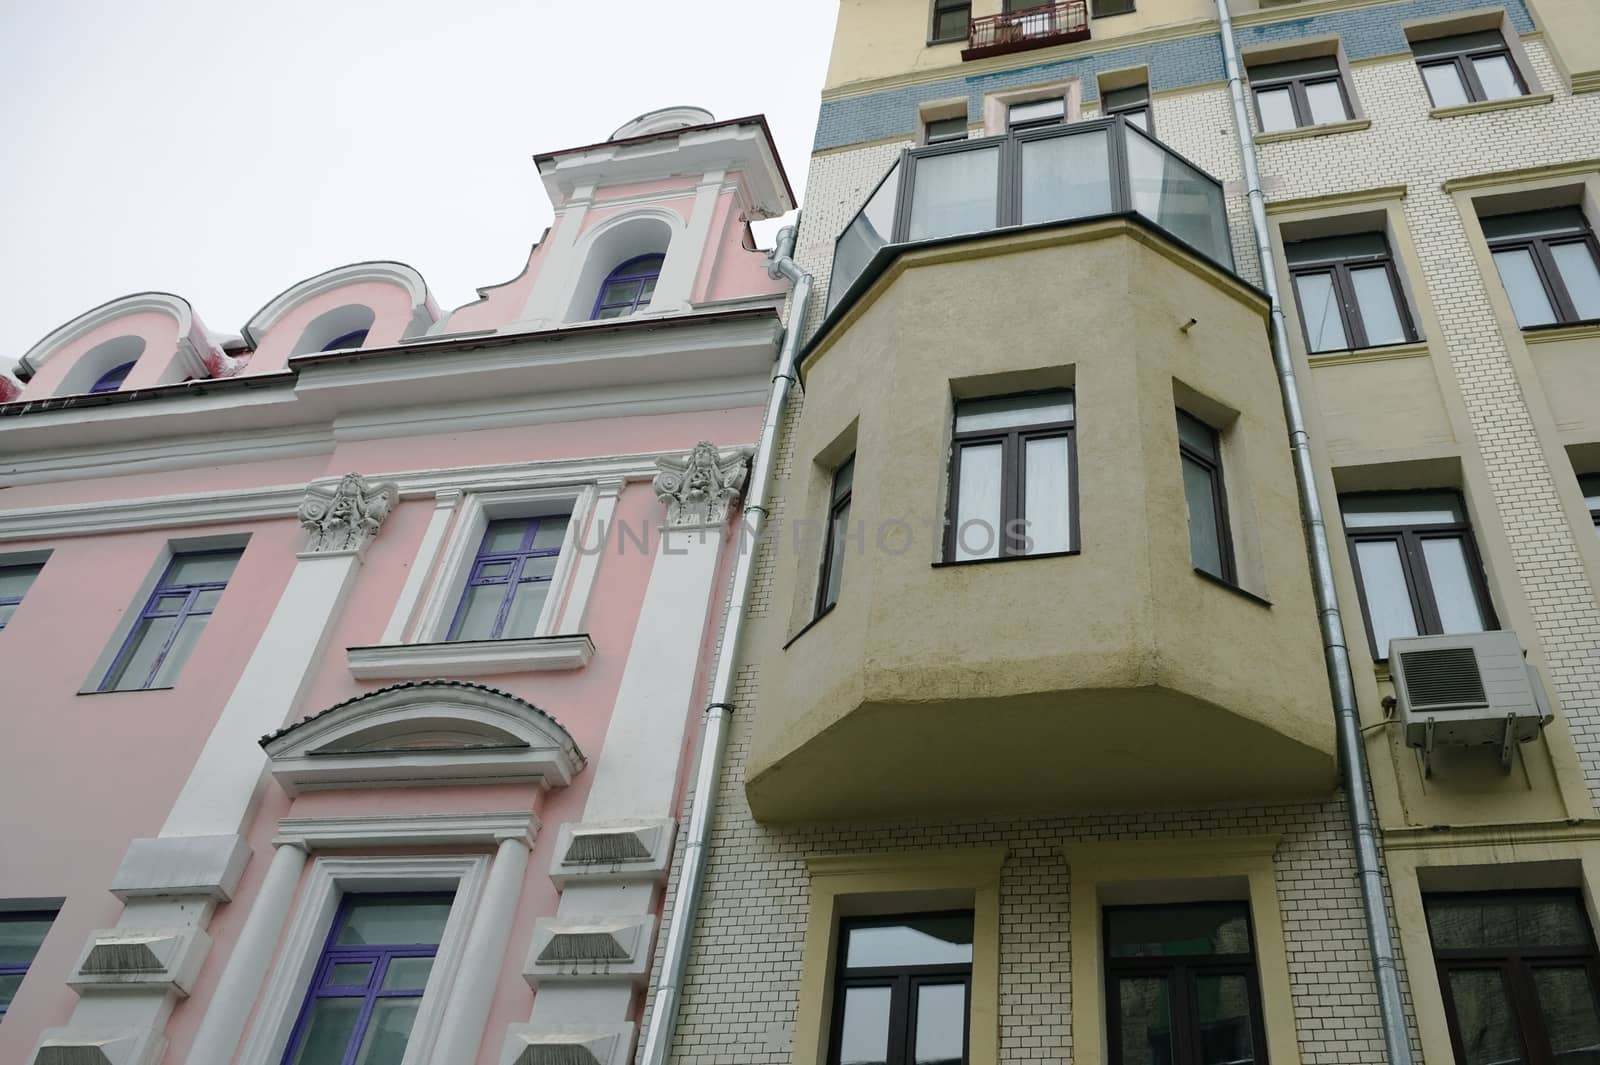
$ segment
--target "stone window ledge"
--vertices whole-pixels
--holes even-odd
[[[509,639],[347,647],[347,661],[351,674],[358,680],[399,680],[429,678],[474,677],[509,673],[579,669],[587,665],[593,656],[594,646],[588,633]]]
[[[1512,97],[1500,100],[1484,101],[1433,109],[1428,113],[1431,119],[1440,119],[1542,105],[1552,103],[1554,94],[1544,93]]]
[[[1254,142],[1259,145],[1326,136],[1368,129],[1372,124],[1370,118],[1359,118],[1271,132],[1257,132],[1254,136]]]

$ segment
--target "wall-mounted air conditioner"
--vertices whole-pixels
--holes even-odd
[[[1512,744],[1533,739],[1551,716],[1543,686],[1526,661],[1515,632],[1488,632],[1393,639],[1389,647],[1389,662],[1395,690],[1396,709],[1408,746],[1422,749],[1426,773],[1431,774],[1433,749],[1440,747],[1498,746],[1502,767],[1510,769]]]

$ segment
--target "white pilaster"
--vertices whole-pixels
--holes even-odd
[[[560,619],[552,631],[563,634],[584,632],[586,608],[602,555],[608,550],[619,497],[626,483],[623,478],[610,478],[597,482],[589,528],[576,542],[579,554]]]
[[[415,611],[429,579],[436,571],[436,564],[448,528],[463,494],[457,489],[445,489],[436,493],[435,507],[424,533],[415,558],[390,619],[379,642],[383,645],[396,645],[405,642],[407,625]]]
[[[525,838],[505,838],[499,844],[468,937],[432,1060],[439,1065],[454,1065],[475,1060],[508,944],[507,935],[522,888],[530,853]]]
[[[691,310],[691,299],[695,278],[707,253],[707,245],[722,186],[726,176],[725,171],[717,170],[706,173],[696,188],[695,198],[686,230],[681,238],[669,246],[649,307],[650,312]]]
[[[532,286],[517,328],[544,328],[560,324],[564,321],[583,266],[575,253],[594,191],[592,184],[576,189],[559,207],[554,226],[546,238],[547,247],[539,275]]]

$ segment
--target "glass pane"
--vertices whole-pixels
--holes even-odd
[[[1064,390],[1025,395],[959,401],[956,405],[955,431],[959,433],[1073,421],[1073,392]]]
[[[840,1051],[839,1058],[841,1065],[885,1065],[888,1056],[889,1022],[892,991],[887,987],[846,987],[840,1036]]]
[[[1595,1065],[1600,1062],[1600,1018],[1597,1014],[1595,996],[1587,971],[1581,967],[1537,968],[1532,972],[1546,1034],[1551,1046],[1553,1061],[1565,1065]]]
[[[0,1016],[6,1010],[14,999],[22,981],[22,974],[0,974]]]
[[[842,581],[842,574],[848,549],[848,533],[851,507],[847,502],[833,516],[828,533],[830,540],[827,572],[825,576],[821,608],[825,609],[837,603]]]
[[[1397,302],[1397,298],[1388,269],[1384,267],[1364,267],[1350,270],[1350,277],[1369,346],[1376,346],[1402,343],[1407,340]]]
[[[452,904],[450,898],[406,899],[396,900],[357,897],[347,904],[347,912],[337,940],[337,945],[438,945]]]
[[[353,1065],[398,1065],[402,1062],[418,1008],[418,1000],[406,998],[379,999],[374,1005],[360,1050]]]
[[[1455,1010],[1457,1031],[1464,1057],[1460,1065],[1516,1065],[1524,1061],[1523,1050],[1499,970],[1481,970],[1452,970],[1448,972],[1450,994]]]
[[[1286,259],[1290,265],[1296,266],[1335,262],[1374,256],[1388,256],[1388,246],[1385,236],[1380,232],[1366,232],[1285,242]]]
[[[225,582],[229,579],[239,560],[239,552],[218,554],[177,556],[163,582],[164,587],[184,584]]]
[[[1110,957],[1162,957],[1248,954],[1251,948],[1248,907],[1242,903],[1192,904],[1112,908],[1106,911],[1107,952]]]
[[[121,662],[108,676],[102,689],[124,691],[145,688],[155,663],[177,622],[175,616],[141,620],[137,625],[128,648],[125,652]]]
[[[1028,124],[1035,125],[1063,121],[1065,114],[1064,98],[1057,97],[1049,99],[1011,105],[1008,110],[1008,124],[1013,127]]]
[[[653,296],[656,286],[658,278],[648,278],[643,281],[639,299],[641,305],[647,304]]]
[[[1199,1043],[1198,1065],[1251,1065],[1255,1062],[1249,980],[1242,974],[1198,975],[1194,981]]]
[[[0,628],[4,628],[16,611],[17,603],[0,603]]]
[[[515,565],[513,560],[498,560],[480,563],[475,569],[472,577],[473,581],[492,581],[503,580],[508,577]]]
[[[1424,491],[1420,492],[1384,492],[1351,494],[1339,497],[1344,525],[1348,528],[1358,528],[1466,524],[1466,519],[1459,494],[1448,491]]]
[[[1108,91],[1102,94],[1102,108],[1106,111],[1147,103],[1149,98],[1148,87],[1147,83],[1135,86]]]
[[[897,162],[859,213],[836,242],[832,271],[829,283],[828,308],[832,308],[864,270],[875,253],[893,238],[893,225],[897,202],[899,175]],[[965,32],[965,14],[961,18],[963,36]]]
[[[520,550],[525,537],[529,521],[521,518],[491,522],[486,529],[485,538],[479,554],[498,554]]]
[[[32,566],[17,566],[13,567],[0,568],[0,599],[9,598],[19,598],[24,595],[40,571],[40,567]]]
[[[1436,950],[1538,946],[1580,946],[1587,950],[1591,943],[1587,922],[1577,895],[1562,894],[1494,895],[1431,897],[1425,900],[1429,927]]]
[[[425,988],[434,961],[433,957],[400,957],[390,959],[381,985],[383,990],[415,990],[419,992]]]
[[[1130,129],[1126,138],[1130,180],[1134,209],[1214,261],[1231,269],[1233,264],[1221,187],[1138,131]]]
[[[535,550],[556,549],[560,547],[564,539],[569,518],[566,514],[539,517],[536,531],[530,547]]]
[[[966,138],[968,123],[965,115],[933,120],[926,123],[925,132],[927,144],[939,141],[960,140]]]
[[[1149,108],[1141,108],[1123,113],[1127,122],[1147,132],[1149,131]]]
[[[292,1061],[294,1065],[340,1065],[344,1059],[355,1031],[363,1003],[361,998],[322,998],[315,1000],[297,1051]]]
[[[1027,536],[1032,543],[1028,553],[1044,553],[1071,550],[1071,500],[1068,438],[1064,436],[1029,439],[1024,443],[1025,455],[1024,516],[1027,522]]]
[[[559,562],[558,555],[527,556],[523,561],[519,576],[519,580],[523,582],[534,581],[546,581],[551,578]]]
[[[53,917],[0,917],[0,965],[27,965],[31,963],[51,925]]]
[[[955,560],[998,557],[1000,552],[1002,445],[998,443],[965,446],[961,448],[958,466],[958,490],[955,523]]]
[[[601,308],[594,316],[596,320],[603,320],[623,317],[631,312],[632,308],[624,305],[607,308]]]
[[[451,640],[476,640],[494,638],[493,628],[507,591],[504,585],[471,586],[466,590],[458,614]]]
[[[1177,413],[1177,425],[1180,442],[1191,449],[1213,460],[1218,460],[1216,431],[1203,421],[1180,409]]]
[[[513,601],[500,634],[501,638],[529,637],[536,634],[538,621],[551,586],[549,581],[526,581],[518,583],[513,594]],[[544,560],[528,559],[529,563]]]
[[[1102,129],[1089,133],[1027,141],[1022,143],[1022,223],[1033,223],[1107,213],[1112,210],[1107,131]]]
[[[1550,250],[1575,309],[1579,319],[1600,319],[1600,271],[1591,248],[1585,243],[1574,242],[1551,246]]]
[[[935,15],[934,40],[941,40],[966,37],[968,32],[969,5],[964,4],[951,7],[942,7]]]
[[[1337,57],[1331,53],[1308,58],[1248,66],[1248,75],[1253,82],[1262,82],[1298,78],[1307,78],[1322,74],[1332,74],[1338,71]]]
[[[606,305],[630,305],[638,298],[640,290],[640,282],[636,280],[625,280],[623,281],[614,281],[606,285],[601,296],[601,304]]]
[[[1118,1008],[1120,1059],[1122,1065],[1173,1065],[1171,1010],[1167,980],[1163,977],[1125,978],[1118,979]]]
[[[1412,42],[1413,53],[1420,58],[1491,47],[1500,47],[1504,45],[1504,39],[1497,30],[1486,30],[1463,34],[1432,38]]]
[[[174,614],[182,610],[188,602],[189,596],[186,591],[171,595],[160,595],[155,598],[148,612],[152,614]]]
[[[916,1013],[916,1030],[914,1046],[916,1065],[948,1065],[960,1062],[964,1054],[964,1034],[967,1009],[965,984],[924,985],[918,987]]]
[[[224,590],[219,588],[199,590],[195,596],[190,608],[191,612],[208,612],[214,609],[220,600]]]
[[[1578,478],[1580,490],[1584,495],[1586,505],[1591,511],[1600,510],[1600,474],[1580,474]]]
[[[1310,352],[1343,351],[1350,347],[1345,333],[1332,273],[1297,274],[1294,279],[1301,315],[1304,320]]]
[[[1372,650],[1375,657],[1385,660],[1388,656],[1390,642],[1393,638],[1416,636],[1419,630],[1408,592],[1398,542],[1385,540],[1359,542],[1355,546],[1359,577],[1365,596],[1374,642]]]
[[[1431,538],[1422,541],[1422,548],[1443,634],[1484,631],[1485,621],[1474,593],[1471,567],[1461,538]]]
[[[1262,130],[1266,132],[1294,129],[1297,125],[1290,88],[1285,87],[1260,90],[1256,93],[1257,108]]]
[[[1471,102],[1466,88],[1453,62],[1422,67],[1421,71],[1434,107],[1439,108],[1459,105]]]
[[[848,459],[835,470],[832,483],[830,503],[837,502],[853,490],[853,473],[854,461],[853,457]]]
[[[1192,562],[1195,567],[1214,576],[1222,577],[1224,573],[1221,535],[1219,515],[1213,490],[1212,471],[1185,455],[1182,460],[1184,486],[1187,503],[1188,525]]]
[[[973,923],[971,914],[942,914],[906,918],[894,924],[860,926],[849,928],[846,949],[846,966],[851,969],[875,967],[970,963],[972,957]]]
[[[1487,100],[1496,100],[1521,96],[1523,93],[1509,58],[1503,55],[1496,55],[1473,59],[1474,68]]]
[[[1306,85],[1305,90],[1310,109],[1311,124],[1322,124],[1342,121],[1349,118],[1340,86],[1337,81],[1326,81]]]
[[[1481,224],[1486,237],[1490,240],[1584,232],[1587,227],[1581,209],[1574,206],[1533,211],[1488,216],[1481,219]]]
[[[997,146],[923,158],[916,165],[908,239],[915,241],[950,235],[986,231],[997,225],[998,166],[999,152]]]
[[[348,987],[365,987],[372,973],[373,963],[369,961],[360,962],[340,962],[332,966],[324,983],[329,986]]]
[[[152,687],[165,687],[173,684],[205,628],[209,615],[202,614],[188,616],[183,620],[171,647],[162,662],[151,684]]]

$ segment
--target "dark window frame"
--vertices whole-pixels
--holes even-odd
[[[1496,631],[1499,626],[1470,519],[1438,524],[1345,527],[1346,540],[1367,636],[1375,661],[1387,662],[1387,647],[1378,648],[1368,603],[1368,596],[1356,546],[1363,542],[1387,542],[1396,544],[1406,584],[1406,591],[1420,635],[1442,635],[1442,627],[1422,544],[1430,539],[1459,539],[1462,543],[1476,602],[1485,622],[1485,631]],[[1344,499],[1365,495],[1403,495],[1407,493],[1382,492],[1374,493],[1352,492],[1339,495],[1342,524]],[[1462,514],[1467,515],[1464,499],[1455,490],[1421,489],[1417,492],[1451,491],[1460,503]]]
[[[1556,328],[1600,320],[1580,317],[1565,282],[1565,278],[1551,251],[1553,247],[1579,243],[1587,248],[1596,265],[1600,269],[1600,243],[1587,216],[1583,215],[1583,229],[1550,235],[1542,234],[1491,239],[1487,243],[1492,257],[1500,252],[1525,250],[1529,252],[1546,295],[1556,316],[1556,322],[1524,327],[1519,328],[1534,330]]]
[[[1244,908],[1250,932],[1250,950],[1243,954],[1217,955],[1169,955],[1113,958],[1111,954],[1110,920],[1114,912],[1165,908],[1166,904],[1104,906],[1101,912],[1101,942],[1109,1065],[1122,1065],[1120,996],[1117,983],[1121,977],[1164,976],[1168,979],[1173,1041],[1173,1065],[1199,1065],[1198,1047],[1179,1038],[1199,1032],[1195,1015],[1192,975],[1243,975],[1249,988],[1252,1038],[1257,1065],[1269,1065],[1252,908],[1248,902],[1231,900],[1176,904],[1187,907]]]
[[[156,684],[183,630],[184,622],[195,617],[211,618],[220,605],[220,599],[235,575],[245,547],[174,551],[168,559],[161,576],[145,601],[95,690],[99,692],[140,691],[172,687],[194,648],[185,652],[168,684]],[[167,635],[160,638],[161,648],[150,664],[142,682],[132,687],[123,685],[124,673],[147,637],[145,622],[174,616],[177,620]],[[171,583],[174,574],[186,560],[233,556],[235,565],[225,579]],[[161,599],[185,597],[181,606],[167,610],[160,609]],[[200,597],[216,591],[219,602],[209,607],[199,606]]]
[[[1448,975],[1453,970],[1498,970],[1526,1065],[1555,1065],[1532,973],[1539,968],[1583,968],[1587,973],[1592,993],[1600,988],[1600,946],[1596,946],[1593,927],[1579,889],[1527,889],[1484,892],[1433,892],[1425,896],[1425,902],[1433,899],[1565,897],[1574,899],[1588,933],[1586,943],[1546,947],[1528,946],[1439,949],[1433,946],[1432,915],[1424,906],[1433,958],[1453,1050],[1458,1061],[1468,1060],[1461,1039],[1453,987]]]
[[[1208,429],[1212,437],[1215,456],[1205,455],[1183,440],[1182,433],[1178,434],[1181,477],[1181,461],[1186,458],[1205,468],[1210,475],[1214,509],[1217,519],[1217,532],[1223,573],[1213,575],[1231,585],[1237,585],[1237,571],[1225,483],[1224,463],[1221,442],[1221,434],[1217,428],[1180,406],[1177,410],[1180,416],[1185,416]],[[1187,513],[1188,499],[1185,491],[1186,520],[1193,517]],[[1196,571],[1210,574],[1195,564]]]
[[[840,921],[836,942],[833,993],[828,1040],[827,1065],[840,1065],[840,1058],[846,990],[852,987],[891,987],[891,997],[887,1065],[914,1065],[914,1040],[916,1029],[916,990],[923,984],[949,985],[959,982],[964,983],[967,1009],[963,1025],[963,1051],[958,1065],[967,1065],[970,1059],[972,992],[972,963],[933,965],[864,967],[852,970],[848,965],[848,932],[854,928],[898,925],[910,919],[946,916],[975,916],[971,910],[949,910],[844,919]]]
[[[969,40],[971,16],[971,0],[932,0],[930,7],[930,18],[927,42],[929,45],[963,42]],[[962,24],[962,29],[960,35],[939,36],[938,31],[942,14],[951,13],[965,8],[966,18]]]
[[[1125,86],[1121,89],[1102,91],[1102,117],[1120,116],[1130,122],[1135,115],[1142,115],[1144,119],[1143,131],[1155,137],[1155,116],[1148,81],[1137,85]],[[1140,101],[1120,105],[1106,106],[1103,101],[1112,93],[1141,87],[1144,91],[1144,98]]]
[[[546,584],[546,597],[554,588],[555,570],[549,575],[526,576],[529,560],[556,557],[555,567],[560,567],[560,551],[571,523],[572,514],[539,514],[522,517],[492,518],[486,521],[483,533],[462,585],[445,637],[445,642],[452,642],[531,638],[534,634],[507,637],[504,633],[517,599],[523,593],[525,585]],[[504,588],[499,607],[487,635],[462,635],[474,588],[497,586]],[[518,547],[492,551],[489,544],[496,530],[518,524],[523,527],[522,537]],[[533,548],[542,523],[559,520],[563,528],[562,540],[553,548]],[[506,574],[496,577],[484,577],[481,572],[488,566],[509,565]]]
[[[926,119],[923,124],[923,145],[933,145],[961,142],[969,138],[969,122],[967,116],[963,115]],[[942,124],[959,123],[960,127],[959,132],[954,132],[935,134],[934,127]]]
[[[1089,18],[1103,18],[1132,13],[1136,11],[1136,0],[1089,0]],[[1126,6],[1118,10],[1107,11],[1102,8],[1107,5],[1125,3]]]
[[[1579,473],[1577,477],[1580,493],[1585,498],[1585,504],[1592,521],[1596,528],[1600,530],[1600,505],[1590,506],[1588,501],[1592,498],[1600,499],[1600,473]],[[1589,485],[1594,485],[1596,491],[1590,492]]]
[[[1072,396],[1073,418],[1067,421],[1043,422],[1005,428],[952,432],[948,476],[948,493],[942,561],[945,565],[1003,561],[1008,559],[1046,557],[1077,554],[1081,549],[1078,497],[1078,460],[1076,438],[1076,389],[1048,389],[983,397],[967,397],[989,400],[1014,399],[1063,391]],[[1067,439],[1069,492],[1069,533],[1071,548],[1063,552],[1026,553],[1026,530],[1020,538],[1008,535],[1013,523],[1026,520],[1026,478],[1025,445],[1031,439],[1047,439],[1063,436]],[[995,532],[1001,550],[998,557],[961,560],[956,559],[961,452],[964,446],[999,442],[1002,446],[1001,473],[1001,513],[999,525]]]
[[[1351,351],[1416,343],[1420,340],[1387,234],[1379,231],[1384,243],[1385,253],[1298,264],[1290,266],[1291,282],[1307,354],[1318,355],[1347,350]],[[1351,275],[1352,269],[1380,267],[1385,269],[1406,338],[1393,344],[1375,345],[1370,342]],[[1347,347],[1340,349],[1314,349],[1309,329],[1308,317],[1300,296],[1298,281],[1301,276],[1331,273]]]
[[[59,910],[51,909],[34,910],[8,911],[0,914],[0,918],[13,921],[45,921],[47,926],[33,957],[26,963],[0,965],[0,976],[15,976],[19,978],[18,987],[25,980],[42,946],[59,914]],[[0,1020],[4,1019],[14,998],[0,1002]]]
[[[856,455],[852,452],[834,468],[829,480],[829,502],[824,533],[823,555],[820,567],[813,620],[819,618],[833,609],[837,604],[837,596],[832,600],[828,600],[828,585],[835,559],[834,544],[834,526],[843,512],[848,529],[848,514],[853,498],[853,480]],[[841,473],[847,469],[851,472],[851,484],[841,494],[838,487]],[[842,593],[844,557],[840,555],[838,559],[839,567],[839,588]]]
[[[0,574],[31,572],[27,584],[19,595],[0,595],[0,608],[11,607],[11,614],[0,615],[0,631],[4,630],[10,622],[10,618],[25,599],[45,565],[44,561],[26,563],[0,563]]]
[[[1343,67],[1339,64],[1337,54],[1325,56],[1334,60],[1335,69],[1333,73],[1319,73],[1260,79],[1251,74],[1249,81],[1255,105],[1257,126],[1262,133],[1289,131],[1267,131],[1264,125],[1259,97],[1262,91],[1289,89],[1296,130],[1330,124],[1315,121],[1307,91],[1308,86],[1332,83],[1338,87],[1344,110],[1344,117],[1341,121],[1350,121],[1355,113]],[[1275,64],[1260,62],[1257,68]]]
[[[1419,72],[1432,67],[1453,66],[1468,96],[1468,104],[1490,102],[1476,71],[1473,60],[1495,56],[1504,56],[1523,97],[1531,92],[1528,82],[1505,37],[1505,30],[1496,26],[1492,30],[1500,36],[1500,44],[1462,48],[1458,51],[1414,58]],[[1434,107],[1467,105],[1441,105],[1434,101],[1426,76],[1422,75],[1424,86]],[[1414,49],[1416,44],[1441,38],[1429,37],[1409,42]],[[1442,37],[1463,36],[1467,34],[1447,34]]]
[[[1040,129],[1050,129],[1068,124],[1068,103],[1065,92],[1059,94],[1042,96],[1038,98],[1006,102],[1006,130],[1017,133]],[[1061,115],[1025,119],[1020,122],[1013,122],[1011,115],[1015,108],[1058,101],[1061,106]]]

